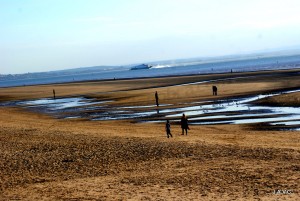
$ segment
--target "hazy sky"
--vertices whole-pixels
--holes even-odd
[[[300,0],[295,0],[0,0],[0,74],[46,71],[86,66],[107,65],[118,65],[159,60],[223,55],[242,53],[295,46],[300,46]]]

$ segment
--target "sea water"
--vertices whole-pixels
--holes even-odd
[[[231,61],[217,61],[213,62],[183,63],[173,63],[170,65],[161,65],[158,63],[154,64],[153,68],[149,69],[135,70],[131,70],[127,66],[120,70],[103,71],[81,74],[77,74],[58,76],[41,77],[37,78],[27,79],[20,79],[0,80],[0,87],[22,86],[27,85],[48,84],[57,83],[61,83],[77,81],[99,80],[116,79],[141,78],[144,77],[155,77],[177,75],[200,74],[222,73],[235,72],[257,71],[262,70],[289,69],[300,67],[300,55],[293,56],[283,56],[277,57],[248,59]]]

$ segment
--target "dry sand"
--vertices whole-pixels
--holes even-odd
[[[247,125],[228,125],[192,126],[188,136],[180,136],[181,131],[179,125],[172,125],[173,139],[166,138],[163,124],[141,123],[133,123],[129,121],[104,121],[96,122],[76,120],[59,120],[43,114],[38,114],[16,107],[0,107],[0,188],[0,200],[299,200],[300,191],[300,134],[295,131],[261,131]],[[153,104],[154,92],[158,91],[161,102],[178,104],[191,102],[197,100],[211,100],[211,84],[218,85],[221,98],[300,87],[300,77],[298,70],[288,71],[265,72],[204,76],[166,77],[167,78],[90,82],[8,88],[0,88],[0,100],[11,100],[50,97],[54,87],[58,96],[79,96],[95,97],[102,100],[111,99],[117,100],[111,105],[132,105]],[[172,85],[229,77],[245,77],[233,80],[221,80],[209,83],[181,86]],[[290,190],[289,193],[273,194],[277,189]],[[288,100],[297,99],[299,93],[289,95]],[[278,97],[282,102],[286,102],[286,98]]]

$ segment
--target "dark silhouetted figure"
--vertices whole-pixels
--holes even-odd
[[[216,96],[217,96],[217,87],[216,86],[212,86],[213,95]]]
[[[167,120],[166,125],[166,130],[167,138],[172,137],[171,131],[171,127],[169,121],[170,120]]]
[[[181,125],[182,131],[182,135],[184,135],[184,130],[186,134],[187,136],[187,131],[189,128],[188,124],[188,120],[186,116],[185,115],[184,113],[181,118]]]
[[[155,93],[155,97],[157,108],[159,105],[158,99],[159,101],[157,90]]]
[[[53,98],[56,99],[55,90],[53,88]]]

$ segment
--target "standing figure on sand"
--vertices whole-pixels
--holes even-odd
[[[157,90],[155,93],[155,97],[157,108],[159,105],[158,99],[159,101]]]
[[[217,96],[217,89],[218,91],[217,87],[218,86],[212,86],[213,96]]]
[[[166,130],[167,138],[172,137],[173,137],[171,133],[171,129],[169,120],[167,120],[166,125]]]
[[[53,98],[56,99],[55,90],[53,88]]]
[[[184,135],[184,130],[187,136],[188,131],[187,133],[187,131],[189,128],[188,124],[188,120],[186,116],[185,115],[184,113],[181,118],[181,123],[180,121],[182,130],[182,135]]]

